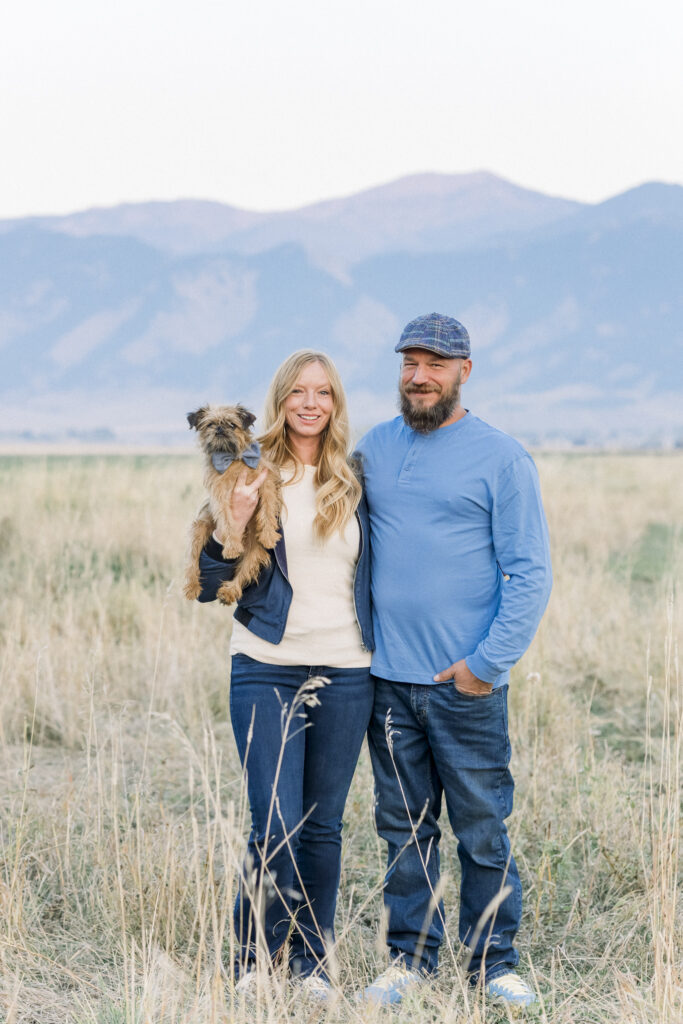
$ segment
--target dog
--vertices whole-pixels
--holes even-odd
[[[187,415],[189,426],[197,431],[199,444],[205,455],[204,483],[208,494],[191,526],[188,562],[185,575],[184,594],[190,600],[196,599],[201,591],[199,567],[199,555],[215,530],[224,538],[223,557],[239,559],[234,578],[221,584],[217,596],[224,604],[235,604],[239,599],[245,586],[256,579],[270,557],[266,549],[272,549],[280,538],[278,527],[281,508],[280,479],[277,469],[260,455],[260,448],[250,429],[257,418],[241,405],[206,405]],[[259,489],[258,505],[241,538],[236,534],[231,511],[231,496],[240,475],[246,467],[248,484],[260,473],[264,466],[270,471]]]

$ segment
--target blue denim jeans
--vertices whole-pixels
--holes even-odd
[[[418,685],[375,679],[375,704],[368,734],[376,787],[376,821],[378,833],[388,843],[388,866],[383,897],[388,914],[387,940],[392,958],[401,957],[417,969],[433,974],[437,969],[439,948],[444,934],[443,904],[435,908],[432,896],[439,882],[439,818],[444,795],[449,819],[458,841],[457,849],[461,867],[459,939],[470,948],[469,979],[474,982],[483,973],[488,980],[513,968],[519,959],[513,943],[521,919],[522,903],[521,884],[503,821],[512,811],[513,781],[508,768],[510,753],[507,722],[507,685],[496,689],[487,697],[465,697],[451,684]],[[506,884],[512,890],[481,929],[476,927],[489,904]]]
[[[230,697],[231,720],[240,759],[245,770],[252,825],[242,882],[235,902],[234,923],[241,948],[235,974],[242,974],[255,960],[257,947],[266,948],[271,959],[277,958],[289,937],[289,957],[291,973],[305,976],[314,972],[326,978],[326,956],[334,937],[334,918],[340,873],[342,813],[372,709],[374,687],[368,669],[344,669],[321,666],[272,666],[240,654],[233,656]],[[309,706],[296,696],[301,686],[314,676],[326,676],[331,682],[314,693],[318,706]]]

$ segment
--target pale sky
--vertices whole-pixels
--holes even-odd
[[[544,0],[418,0],[260,0],[7,0],[0,17],[0,217],[67,212],[92,206],[153,199],[206,198],[258,210],[287,208],[356,191],[415,172],[489,170],[528,188],[595,202],[651,179],[683,184],[682,73],[683,4],[678,0],[575,0],[568,4]]]

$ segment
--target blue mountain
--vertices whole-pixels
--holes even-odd
[[[564,440],[634,444],[683,441],[683,187],[652,182],[592,206],[535,194],[487,174],[457,176],[421,175],[349,197],[282,214],[257,214],[215,204],[190,202],[138,204],[56,218],[29,218],[0,224],[0,391],[5,412],[0,434],[63,435],[76,428],[131,440],[177,439],[184,436],[184,413],[199,401],[240,399],[258,409],[271,373],[286,353],[301,347],[323,348],[336,358],[346,384],[357,430],[393,412],[397,359],[392,350],[404,322],[433,308],[460,317],[473,335],[474,371],[467,392],[467,404],[491,421],[531,441]]]

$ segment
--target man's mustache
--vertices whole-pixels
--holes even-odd
[[[438,386],[430,385],[405,385],[403,389],[405,394],[423,394],[435,392],[438,393],[442,390]]]

